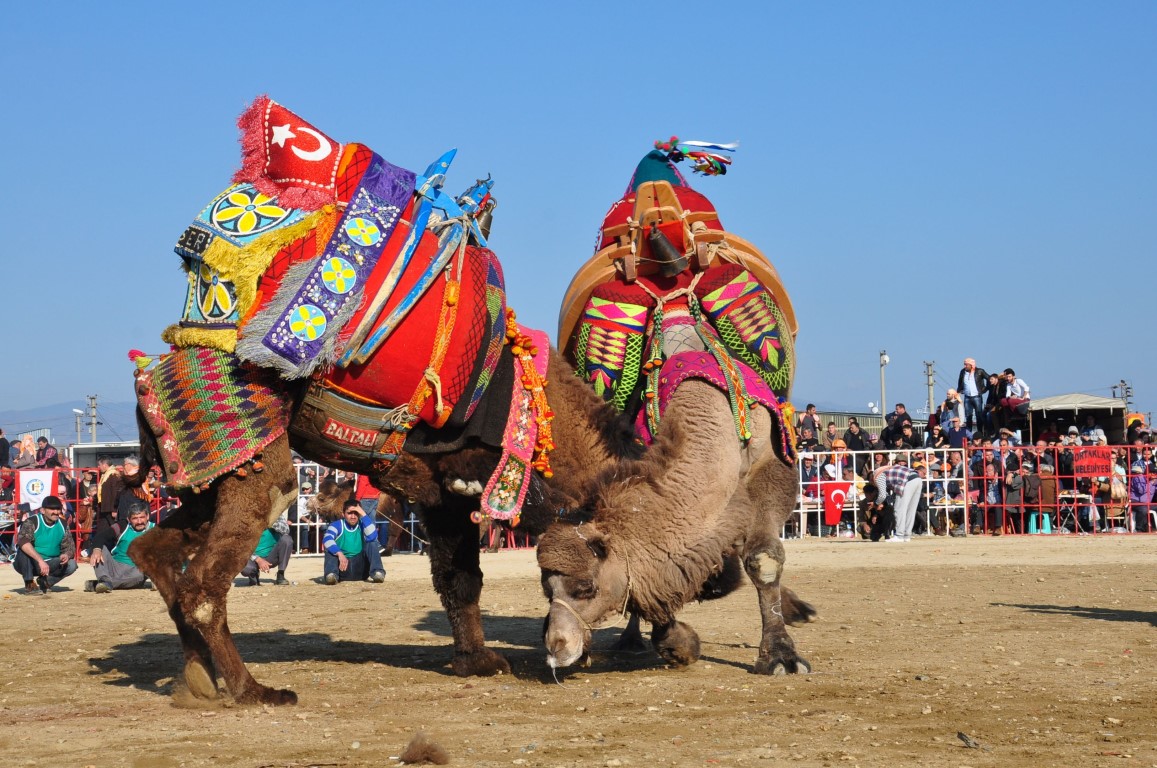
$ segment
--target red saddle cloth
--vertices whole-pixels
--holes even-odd
[[[403,322],[363,365],[329,369],[323,376],[324,386],[362,403],[390,408],[409,403],[417,388],[425,379],[437,344],[445,344],[444,358],[436,371],[440,391],[427,399],[419,414],[422,421],[438,428],[450,422],[451,413],[464,398],[469,398],[468,408],[459,410],[463,421],[469,418],[497,364],[505,333],[505,299],[503,275],[497,257],[488,249],[468,246],[461,257],[455,257],[447,274],[455,277],[458,258],[463,259],[457,297],[448,297],[455,306],[453,326],[448,333],[441,319],[451,281],[441,275],[415,305]],[[387,317],[417,281],[422,268],[433,257],[437,242],[435,238],[423,238],[412,260],[380,316]],[[372,296],[383,280],[393,259],[387,257],[370,278],[366,294]],[[343,333],[349,334],[357,327],[365,311],[364,305],[354,314]],[[436,411],[440,396],[442,411]]]

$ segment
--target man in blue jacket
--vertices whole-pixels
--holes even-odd
[[[344,503],[342,517],[329,525],[323,537],[323,547],[325,551],[324,570],[324,582],[330,586],[342,581],[361,581],[367,579],[375,583],[384,582],[385,572],[381,562],[376,524],[364,511],[356,499],[351,498]]]

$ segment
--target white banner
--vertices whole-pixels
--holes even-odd
[[[18,470],[15,495],[14,501],[18,504],[28,504],[33,512],[41,507],[44,498],[56,493],[56,470]]]

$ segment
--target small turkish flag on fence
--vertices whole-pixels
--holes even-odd
[[[839,525],[846,497],[851,487],[851,482],[823,482],[824,524],[830,526]]]

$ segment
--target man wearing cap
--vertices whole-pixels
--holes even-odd
[[[987,389],[988,375],[984,369],[977,367],[974,359],[970,357],[964,359],[962,368],[959,375],[956,390],[963,400],[965,420],[965,425],[970,432],[981,425],[983,417],[983,398]]]
[[[63,504],[57,496],[46,496],[39,512],[28,517],[21,526],[17,538],[18,553],[13,567],[24,578],[25,594],[47,594],[50,587],[75,572],[75,545],[61,519]]]
[[[85,582],[85,591],[105,594],[114,590],[140,588],[146,585],[146,577],[139,569],[129,555],[129,546],[138,537],[155,526],[149,519],[149,507],[145,501],[137,499],[129,507],[126,527],[117,537],[112,529],[104,529],[100,535],[93,538],[90,562],[93,566],[96,579]]]
[[[907,466],[907,456],[902,453],[897,453],[891,458],[894,463],[877,473],[875,483],[882,499],[890,493],[894,495],[895,532],[887,541],[893,543],[898,543],[910,541],[918,507],[922,482],[918,473]]]

